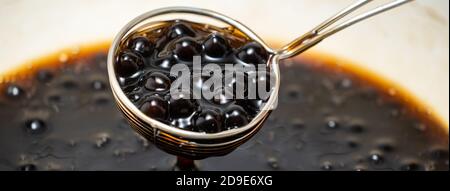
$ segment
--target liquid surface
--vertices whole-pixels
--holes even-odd
[[[448,170],[448,134],[444,131],[446,127],[435,121],[433,117],[415,110],[419,106],[412,103],[407,104],[399,98],[400,92],[385,91],[386,87],[381,87],[366,80],[364,73],[350,73],[344,68],[312,58],[308,59],[297,58],[286,61],[280,65],[282,75],[279,104],[264,126],[253,138],[233,152],[223,157],[214,157],[199,161],[197,165],[200,170]],[[78,52],[70,55],[63,54],[36,61],[31,69],[27,67],[10,74],[0,76],[0,170],[173,170],[177,158],[158,149],[135,133],[127,124],[115,105],[107,79],[106,66],[106,45],[102,48],[82,49]]]

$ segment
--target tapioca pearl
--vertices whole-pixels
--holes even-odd
[[[129,49],[130,49],[134,52],[139,54],[144,57],[150,57],[153,52],[154,46],[146,37],[141,36],[133,38],[129,42]]]
[[[196,56],[200,56],[201,54],[202,48],[194,39],[190,38],[180,38],[175,44],[173,50],[173,54],[176,59],[182,62],[186,62],[190,63],[193,61],[193,57]]]
[[[172,92],[171,95],[169,103],[169,107],[170,113],[171,118],[183,118],[191,116],[196,109],[197,109],[197,105],[196,100],[192,99],[191,94],[190,94],[186,92]]]
[[[244,126],[248,124],[248,114],[242,107],[235,105],[228,107],[225,114],[225,128],[230,129],[238,128]]]
[[[215,133],[221,131],[222,121],[222,117],[220,113],[216,111],[211,109],[209,109],[202,111],[196,118],[194,124],[195,130],[199,132]]]
[[[204,54],[209,57],[214,59],[218,59],[223,58],[229,53],[230,49],[228,42],[224,37],[219,34],[211,34],[203,43],[204,50]]]
[[[162,98],[158,96],[150,96],[152,97],[145,98],[145,101],[140,108],[141,111],[148,116],[154,119],[159,120],[163,120],[167,119],[169,112],[169,106],[167,101]]]
[[[158,72],[153,72],[148,76],[144,86],[145,86],[146,89],[150,91],[158,91],[156,92],[166,91],[170,89],[171,81],[169,77],[165,74]]]
[[[236,104],[240,106],[246,110],[249,115],[255,115],[259,112],[260,112],[263,107],[265,103],[264,101],[257,99],[236,99]]]
[[[239,59],[245,63],[250,64],[265,64],[268,58],[268,54],[266,50],[259,44],[255,42],[250,42],[239,49],[236,56]]]
[[[169,29],[167,36],[170,40],[178,38],[187,36],[191,37],[195,37],[196,35],[196,34],[192,28],[182,23],[177,22],[172,26]]]
[[[171,56],[162,57],[164,58],[159,58],[154,61],[154,65],[160,68],[164,69],[169,70],[176,64],[177,64],[177,63],[176,59],[173,56],[169,55]]]
[[[115,65],[115,70],[116,74],[120,77],[129,77],[135,75],[143,64],[143,60],[142,57],[134,53],[128,52],[121,52],[119,56],[117,61]]]

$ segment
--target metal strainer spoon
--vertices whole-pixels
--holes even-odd
[[[280,74],[278,66],[280,60],[289,58],[299,54],[315,45],[324,39],[354,24],[373,16],[404,4],[413,0],[395,0],[349,19],[338,24],[336,23],[359,8],[373,1],[371,0],[360,0],[346,8],[305,34],[296,39],[279,50],[273,50],[267,44],[248,28],[239,22],[219,13],[203,9],[183,7],[172,7],[154,10],[141,15],[126,24],[116,36],[109,50],[107,63],[109,79],[115,100],[118,107],[135,131],[147,139],[166,152],[189,159],[200,159],[212,156],[219,156],[224,155],[232,151],[252,137],[262,126],[269,115],[272,107],[276,104],[280,85]],[[176,128],[158,121],[147,116],[138,109],[126,96],[119,85],[114,69],[115,58],[120,48],[120,44],[129,34],[147,27],[169,20],[176,20],[181,19],[215,26],[232,28],[238,30],[246,35],[251,39],[262,45],[270,55],[267,64],[274,76],[275,82],[269,98],[267,102],[260,112],[245,126],[216,133],[203,133],[190,131]]]

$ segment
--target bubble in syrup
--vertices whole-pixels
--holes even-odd
[[[19,168],[20,171],[35,171],[37,170],[37,166],[33,164],[23,164],[25,165],[21,165]]]
[[[347,78],[343,79],[340,83],[340,87],[346,89],[351,88],[352,86],[352,80],[351,80]]]
[[[267,159],[267,163],[269,166],[270,167],[273,169],[279,169],[278,159],[274,157],[268,157]]]
[[[105,83],[99,80],[94,80],[91,85],[92,89],[97,91],[104,90],[106,87]]]
[[[374,151],[369,155],[369,161],[373,162],[371,163],[376,165],[380,165],[384,162],[384,158],[382,154],[380,153],[382,152]]]
[[[10,84],[6,89],[6,95],[9,97],[13,98],[17,98],[23,95],[24,94],[24,90],[20,87],[19,86],[14,84]]]
[[[98,148],[102,148],[106,146],[110,141],[110,137],[109,135],[105,133],[102,133],[98,135],[96,140],[95,142],[95,146]]]
[[[43,133],[46,129],[47,128],[45,122],[43,120],[39,119],[32,119],[25,122],[26,132],[28,132],[30,134],[39,134]]]
[[[330,161],[326,161],[322,163],[321,168],[322,170],[329,171],[333,170],[333,166],[331,162]]]
[[[333,119],[329,119],[328,121],[327,119],[326,126],[327,128],[332,129],[337,129],[339,126],[339,122],[338,124],[337,120]]]

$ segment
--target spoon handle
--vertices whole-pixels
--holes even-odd
[[[346,16],[374,0],[360,0],[355,3],[349,6],[342,10],[313,29],[289,43],[279,50],[277,53],[279,55],[279,59],[284,59],[292,57],[297,55],[316,45],[324,39],[352,25],[376,15],[381,13],[392,9],[407,3],[414,0],[395,0],[386,4],[377,7],[371,10],[361,14],[354,16],[354,17],[340,23],[340,24],[333,26],[332,25],[341,20]]]

